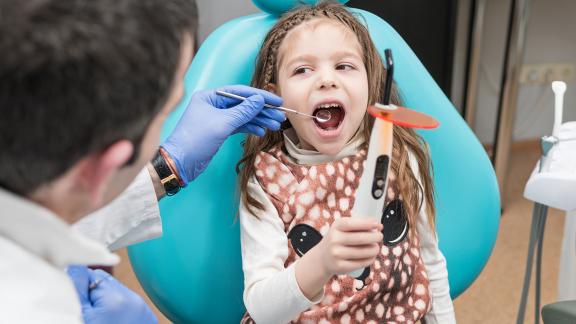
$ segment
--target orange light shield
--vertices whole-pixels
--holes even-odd
[[[377,103],[374,105],[368,107],[368,111],[373,117],[390,122],[396,125],[405,127],[423,129],[433,129],[439,127],[439,122],[431,116],[425,114],[405,107],[397,106],[392,104],[388,105],[384,105]]]

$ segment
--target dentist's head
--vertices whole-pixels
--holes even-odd
[[[109,0],[91,1],[69,0],[31,0],[26,2],[14,1],[0,1],[0,134],[0,187],[34,200],[51,209],[68,221],[72,221],[109,201],[123,190],[150,159],[158,146],[159,134],[164,117],[177,105],[183,94],[183,78],[192,56],[197,14],[195,2],[187,0]]]

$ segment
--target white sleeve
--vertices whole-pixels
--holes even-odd
[[[162,232],[162,227],[157,198],[154,189],[149,173],[147,168],[144,168],[124,192],[114,200],[112,202],[74,224],[73,227],[87,236],[106,245],[111,250],[115,250],[150,239],[161,236]]]
[[[245,205],[241,203],[239,213],[241,228],[242,259],[244,275],[244,303],[248,312],[254,321],[259,324],[274,323],[286,323],[296,318],[303,312],[323,298],[323,293],[312,301],[306,298],[298,285],[295,274],[295,263],[287,268],[283,267],[288,255],[288,239],[284,229],[284,225],[275,208],[255,179],[251,179],[248,183],[248,192],[264,205],[264,211],[257,211],[258,219],[247,210]]]
[[[426,316],[426,322],[432,324],[445,324],[456,323],[454,308],[450,295],[448,276],[445,257],[439,249],[437,240],[435,235],[431,232],[429,227],[426,213],[422,211],[419,216],[419,221],[417,228],[420,235],[420,244],[421,254],[430,283],[429,290],[431,295],[432,305],[431,311]]]
[[[447,267],[445,257],[439,249],[436,233],[432,232],[429,225],[428,216],[426,212],[426,205],[424,201],[419,213],[416,226],[420,239],[420,246],[421,254],[430,283],[429,288],[432,305],[430,312],[425,317],[426,323],[435,324],[449,324],[456,323],[454,308],[450,295]],[[418,180],[420,175],[415,157],[410,154],[410,166]]]

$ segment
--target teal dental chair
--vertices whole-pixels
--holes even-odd
[[[129,249],[129,256],[139,281],[156,306],[171,320],[177,323],[237,323],[245,311],[242,299],[243,289],[239,229],[236,219],[238,204],[237,180],[234,168],[242,153],[241,142],[244,136],[236,135],[226,141],[205,172],[176,196],[163,199],[160,203],[164,234],[162,238],[140,244]],[[388,24],[378,17],[366,11],[353,10],[364,18],[375,43],[381,53],[387,48],[393,49],[395,60],[395,79],[405,105],[433,116],[441,122],[437,130],[420,132],[430,145],[434,167],[437,196],[437,227],[440,247],[447,260],[452,298],[456,297],[469,287],[485,266],[495,243],[499,224],[500,206],[497,182],[490,162],[480,143],[406,43]],[[225,24],[211,34],[198,51],[186,77],[187,95],[182,102],[187,102],[194,91],[231,84],[249,84],[259,46],[267,32],[281,14],[299,2],[316,2],[312,0],[305,1],[254,0],[256,5],[267,12],[239,18]],[[178,120],[185,107],[181,105],[164,124],[163,136],[167,136]]]

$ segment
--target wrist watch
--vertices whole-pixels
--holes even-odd
[[[152,164],[160,179],[160,181],[164,188],[168,196],[175,195],[181,188],[181,184],[178,177],[172,168],[167,160],[167,157],[165,156],[162,147],[157,152],[152,161]]]

